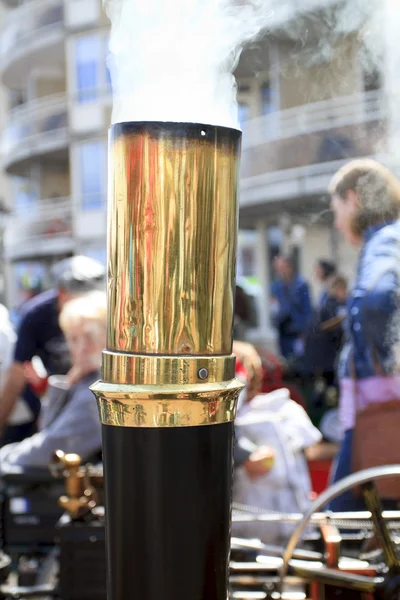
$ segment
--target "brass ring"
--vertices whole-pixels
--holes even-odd
[[[118,384],[145,385],[175,385],[203,383],[212,383],[232,380],[235,376],[235,355],[209,356],[191,356],[141,355],[117,353],[106,350],[103,354],[102,381]]]
[[[237,399],[243,385],[239,380],[233,379],[219,383],[210,383],[164,386],[111,384],[100,381],[94,384],[91,388],[97,399],[100,414],[101,422],[106,425],[129,427],[176,427],[210,425],[231,422],[235,419]]]

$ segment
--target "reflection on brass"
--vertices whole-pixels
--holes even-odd
[[[115,351],[143,354],[205,354],[230,354],[232,347],[231,329],[234,315],[234,291],[237,213],[237,140],[239,133],[222,128],[190,126],[179,129],[179,125],[167,127],[126,127],[116,125],[111,130],[110,160],[109,237],[109,280],[108,297],[110,314],[107,349]]]
[[[59,497],[59,503],[62,508],[68,512],[72,519],[77,519],[82,517],[89,512],[96,506],[97,500],[97,495],[95,490],[91,484],[85,467],[81,465],[81,459],[79,455],[75,454],[65,454],[63,451],[59,450],[55,452],[50,465],[50,469],[55,477],[64,476],[66,481],[66,495]]]
[[[209,425],[233,421],[235,417],[236,402],[238,394],[243,386],[239,380],[235,379],[224,383],[156,386],[124,385],[109,384],[100,382],[91,387],[96,395],[99,407],[101,420],[103,424],[137,427],[153,427]]]
[[[234,419],[236,399],[243,384],[234,379],[235,361],[232,355],[232,338],[238,205],[237,192],[240,133],[236,130],[205,125],[170,123],[121,123],[111,127],[109,158],[108,288],[108,311],[107,348],[103,355],[102,381],[92,388],[98,400],[102,422],[106,424],[137,427],[188,426],[223,423]]]
[[[227,381],[235,377],[235,355],[221,356],[163,356],[139,355],[116,353],[105,351],[103,355],[103,367],[102,372],[103,380],[118,383],[134,384],[138,382],[144,385],[174,385],[205,382],[210,383]],[[207,370],[207,378],[202,378],[202,368]]]
[[[341,546],[342,539],[338,528],[330,523],[326,521],[320,523],[320,528],[322,536],[324,542],[326,563],[329,568],[337,568],[339,565]]]

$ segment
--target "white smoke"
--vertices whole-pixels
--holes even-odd
[[[287,56],[292,72],[295,65],[300,69],[324,62],[340,69],[342,64],[338,58],[338,40],[350,35],[356,36],[360,55],[365,71],[375,71],[382,62],[382,28],[383,2],[396,4],[399,0],[103,0],[108,15],[111,21],[110,54],[109,64],[112,73],[114,96],[113,122],[132,121],[155,121],[194,122],[239,127],[234,72],[244,45],[259,38],[268,29],[270,34],[292,41],[292,49]],[[327,68],[326,82],[322,79],[315,85],[331,85]],[[281,68],[284,76],[286,66],[283,62]],[[310,88],[310,102],[314,96]]]
[[[253,39],[267,26],[272,15],[271,0],[103,0],[112,25],[110,44],[110,63],[114,92],[113,122],[134,121],[153,121],[194,122],[239,128],[236,100],[236,85],[233,73],[244,44]]]

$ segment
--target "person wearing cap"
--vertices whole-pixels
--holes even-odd
[[[48,375],[57,374],[66,374],[70,367],[70,358],[64,336],[59,325],[59,314],[67,301],[82,294],[99,289],[103,289],[105,284],[105,269],[101,263],[91,258],[83,256],[76,256],[62,260],[54,266],[51,274],[54,282],[54,288],[37,296],[25,305],[18,330],[13,362],[5,376],[0,401],[0,428],[2,432],[0,439],[0,446],[21,440],[35,433],[37,420],[40,410],[40,399],[30,386],[26,385],[25,365],[35,357],[39,357]],[[9,418],[19,398],[24,400],[28,410],[25,422],[17,425],[9,424]]]

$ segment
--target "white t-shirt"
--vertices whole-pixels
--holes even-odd
[[[17,337],[10,323],[7,309],[2,305],[0,305],[0,390],[2,390],[4,385],[6,373],[12,364]],[[22,398],[18,398],[13,410],[8,420],[8,425],[19,425],[33,421],[33,415],[28,405]]]

